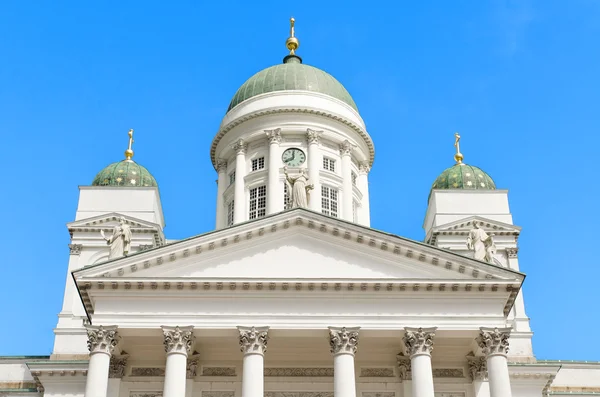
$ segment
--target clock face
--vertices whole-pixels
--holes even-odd
[[[306,161],[306,157],[305,153],[301,150],[297,148],[290,148],[285,150],[282,156],[282,159],[285,165],[295,167],[302,165]]]

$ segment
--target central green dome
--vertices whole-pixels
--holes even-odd
[[[293,55],[285,57],[283,64],[275,65],[261,71],[257,73],[249,79],[238,89],[229,105],[228,110],[229,111],[239,104],[253,97],[266,93],[280,91],[311,91],[327,95],[342,101],[349,105],[358,112],[356,104],[344,86],[332,76],[324,71],[311,66],[302,64],[300,57]]]

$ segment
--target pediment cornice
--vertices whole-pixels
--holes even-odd
[[[431,228],[426,237],[425,243],[435,245],[439,235],[448,236],[463,236],[466,238],[473,227],[474,222],[479,223],[486,232],[491,232],[498,236],[514,236],[516,242],[521,232],[521,227],[501,222],[478,216],[472,216],[460,220]]]
[[[67,227],[71,236],[75,233],[79,232],[86,233],[90,232],[95,233],[99,233],[103,230],[106,234],[112,232],[113,226],[117,224],[120,217],[124,217],[126,222],[131,228],[132,232],[137,233],[146,233],[153,234],[155,246],[159,246],[164,245],[164,236],[160,225],[123,214],[114,212],[92,217],[78,220],[67,224]]]

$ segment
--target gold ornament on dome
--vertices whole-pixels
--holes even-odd
[[[132,156],[133,158],[134,153],[132,149],[132,145],[134,141],[133,138],[133,134],[134,130],[132,129],[130,129],[128,133],[129,139],[129,143],[128,148],[125,152],[125,157],[127,161],[132,161]]]
[[[299,46],[299,41],[295,36],[295,20],[292,16],[292,18],[290,18],[290,36],[286,41],[286,46],[289,51],[290,51],[290,55],[295,55],[295,50],[297,50]]]
[[[456,148],[456,153],[454,156],[454,158],[457,164],[462,164],[464,157],[460,151],[460,141],[461,137],[457,131],[454,135],[455,137],[455,141],[454,145]]]

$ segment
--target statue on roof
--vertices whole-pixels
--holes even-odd
[[[106,237],[103,230],[100,231],[102,236],[110,247],[109,260],[117,258],[128,255],[130,251],[132,234],[130,226],[126,224],[125,218],[120,216],[119,220],[119,224],[113,229],[113,233],[110,237]]]
[[[467,240],[467,249],[474,251],[474,259],[490,263],[494,263],[493,256],[496,252],[496,247],[493,240],[493,235],[489,235],[481,228],[477,222],[474,222],[474,228],[469,233]]]
[[[291,208],[308,208],[309,192],[315,187],[311,184],[308,184],[308,176],[306,168],[301,169],[299,176],[294,178],[289,176],[287,171],[287,167],[284,167],[284,173],[286,177],[286,180],[289,184],[291,188],[289,190],[291,193]]]

